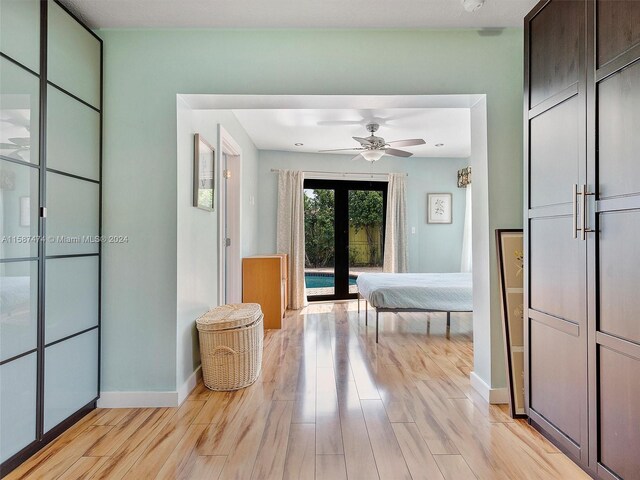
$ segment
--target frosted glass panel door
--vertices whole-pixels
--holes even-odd
[[[100,88],[101,72],[101,42],[83,26],[77,22],[56,2],[50,1],[48,16],[48,80],[96,108],[101,108]]]
[[[99,233],[99,184],[57,173],[47,172],[47,256],[56,255],[72,255],[94,253],[98,254],[99,246],[94,240]]]
[[[40,52],[40,0],[0,0],[0,44],[2,52],[31,70],[37,73],[39,72]]]
[[[51,259],[47,261],[46,280],[45,342],[48,344],[98,325],[99,307],[98,303],[99,279],[99,260],[97,256],[82,256],[78,257]]]
[[[0,431],[0,462],[3,462],[36,439],[36,393],[37,369],[36,354],[34,353],[0,366],[0,423],[2,427]]]
[[[2,80],[0,84],[0,116],[2,120],[0,130],[0,155],[10,159],[35,164],[39,164],[39,78],[31,72],[4,58],[0,58],[0,76]]]
[[[38,353],[40,272],[39,268],[40,244],[38,237],[40,232],[41,172],[39,140],[40,131],[40,93],[41,81],[39,77],[40,51],[40,2],[36,0],[0,0],[0,138],[0,474],[4,476],[7,465],[39,439],[38,418]]]
[[[5,476],[95,406],[99,391],[100,285],[101,151],[102,41],[83,25],[56,0],[0,0],[0,476]]]
[[[98,334],[96,329],[83,334],[45,348],[45,375],[44,429],[45,433],[65,419],[96,398],[98,387]]]
[[[45,246],[44,383],[44,434],[95,401],[98,395],[100,298],[99,289],[101,244],[96,240],[100,233],[101,84],[101,44],[94,34],[81,25],[58,3],[50,1],[48,5],[48,55],[46,175],[46,201],[47,213],[45,225],[47,241]]]
[[[47,168],[70,173],[94,180],[100,180],[100,112],[78,101],[54,87],[48,86],[48,106],[47,111],[48,127],[47,150]]]
[[[12,358],[35,350],[37,346],[38,296],[38,261],[30,261],[8,262],[0,264],[0,323],[0,361],[6,361]]]

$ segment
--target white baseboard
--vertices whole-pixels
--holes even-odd
[[[507,388],[491,388],[483,379],[473,372],[470,372],[470,382],[472,387],[490,404],[509,404],[509,393]]]
[[[178,407],[178,392],[174,391],[154,392],[117,392],[101,392],[100,397],[97,403],[97,408],[147,408],[170,407]]]
[[[202,376],[201,366],[198,366],[196,369],[178,390],[178,404],[181,405],[195,387]]]
[[[199,366],[177,391],[151,392],[131,392],[127,391],[123,392],[101,392],[100,397],[97,403],[97,408],[148,408],[177,407],[181,405],[195,387],[201,375],[201,367]]]

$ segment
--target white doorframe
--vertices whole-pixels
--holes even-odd
[[[218,300],[220,305],[227,303],[240,303],[242,298],[241,273],[242,257],[241,228],[242,208],[241,202],[242,178],[242,151],[238,144],[222,125],[218,123],[217,166],[219,215],[218,216],[218,234],[219,285]],[[229,173],[225,177],[225,155],[226,157],[226,169]],[[231,244],[227,247],[227,237]]]

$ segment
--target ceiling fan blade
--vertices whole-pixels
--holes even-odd
[[[364,124],[364,120],[345,120],[341,121],[337,120],[339,121],[318,121],[317,124],[319,126],[345,126],[358,125],[362,125]]]
[[[372,145],[371,141],[369,139],[360,137],[351,137],[355,140],[358,141],[361,145],[365,146]]]
[[[30,137],[15,137],[13,138],[9,138],[9,141],[12,142],[18,146],[22,147],[29,146],[30,141]]]
[[[6,143],[2,142],[4,143],[0,143],[0,149],[4,150],[9,149],[14,150],[19,147],[17,144],[11,143]]]
[[[22,114],[17,111],[8,109],[2,111],[3,114],[7,114],[7,116],[0,119],[1,122],[6,122],[14,126],[24,127],[28,132],[30,129],[30,125],[31,123],[29,119]]]
[[[364,150],[364,148],[359,147],[355,147],[353,148],[349,148],[335,149],[321,150],[317,151],[322,153],[325,152],[345,151],[355,151]]]
[[[400,157],[409,157],[413,155],[413,153],[406,151],[390,148],[386,149],[385,148],[385,153],[389,155]]]
[[[360,159],[363,159],[362,155],[360,154],[357,155],[350,160],[353,161]]]
[[[393,144],[394,147],[405,147],[426,144],[425,140],[421,139],[407,139],[403,140],[400,140],[388,142],[389,144]]]
[[[17,160],[24,161],[24,158],[18,153],[23,150],[16,150],[7,155],[8,158],[12,158]]]

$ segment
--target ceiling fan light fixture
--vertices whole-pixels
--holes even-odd
[[[463,7],[467,12],[472,13],[476,11],[481,8],[484,4],[486,0],[462,0],[462,3]]]
[[[378,161],[385,153],[383,150],[379,150],[373,149],[371,150],[366,150],[362,152],[361,153],[361,154],[367,161],[372,162]]]

